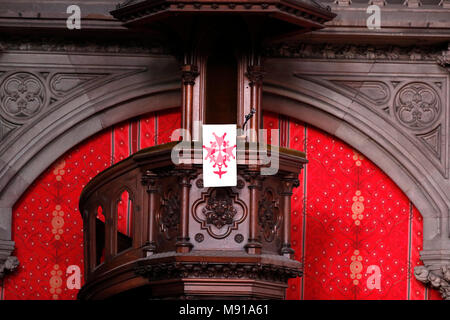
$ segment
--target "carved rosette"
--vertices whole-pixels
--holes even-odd
[[[386,105],[391,97],[391,93],[388,85],[381,81],[372,81],[366,80],[362,81],[352,80],[329,80],[333,83],[351,92],[352,96],[356,98],[361,99],[363,103],[367,101],[374,104],[378,106],[386,107]]]
[[[267,188],[264,192],[263,198],[259,201],[258,220],[264,239],[268,242],[272,242],[275,238],[282,224],[283,217],[279,208],[279,203],[277,199],[275,199],[273,189]]]
[[[429,286],[434,289],[438,290],[444,300],[450,300],[450,268],[444,265],[441,270],[443,275],[438,275],[430,271],[427,267],[423,266],[418,266],[414,268],[414,275],[417,280]]]
[[[169,189],[166,193],[162,194],[160,200],[160,207],[156,214],[156,218],[157,224],[161,233],[168,240],[174,239],[177,235],[179,227],[180,221],[180,199],[179,192],[175,192],[173,189]]]
[[[399,90],[396,95],[394,105],[395,114],[399,122],[406,127],[413,129],[422,129],[431,126],[438,118],[441,112],[441,103],[438,95],[432,87],[424,83],[409,83]]]
[[[201,224],[201,229],[206,230],[210,236],[216,239],[223,239],[230,235],[231,232],[238,229],[239,224],[245,220],[247,213],[247,209],[245,203],[238,198],[238,195],[232,192],[231,188],[210,188],[207,193],[202,193],[202,198],[195,202],[193,208],[193,216],[195,220]]]
[[[18,72],[6,77],[0,86],[0,104],[1,110],[4,116],[11,121],[22,122],[36,115],[44,106],[47,100],[45,87],[41,80],[36,76],[30,73],[24,72]]]
[[[49,82],[49,88],[54,95],[58,97],[63,97],[83,87],[87,84],[91,83],[96,80],[107,75],[108,74],[97,73],[88,74],[76,73],[58,73],[53,75]]]

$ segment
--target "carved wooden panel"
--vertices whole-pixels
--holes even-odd
[[[231,188],[209,188],[204,192],[202,192],[202,197],[194,203],[192,211],[194,219],[201,225],[201,229],[206,231],[212,237],[216,239],[222,239],[228,237],[233,230],[238,230],[239,226],[246,218],[246,205],[238,198],[238,194],[234,193]]]
[[[223,248],[234,249],[243,249],[248,239],[248,205],[248,192],[245,191],[246,187],[245,181],[238,175],[238,182],[236,187],[222,188],[204,188],[201,174],[192,184],[191,195],[191,199],[190,237],[195,249],[219,249]]]
[[[156,197],[157,207],[155,215],[155,223],[157,230],[157,251],[160,252],[175,250],[175,245],[180,226],[181,209],[180,196],[180,190],[177,179],[176,177],[166,177],[158,180],[160,187]]]
[[[258,204],[258,222],[263,252],[268,252],[279,253],[281,248],[281,236],[283,229],[283,212],[281,207],[280,188],[279,183],[274,179],[268,178],[264,183],[262,189],[262,194]]]

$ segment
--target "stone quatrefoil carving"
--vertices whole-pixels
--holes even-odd
[[[1,108],[5,116],[14,121],[20,121],[29,119],[38,113],[44,105],[46,101],[46,93],[44,85],[40,79],[34,75],[26,72],[19,72],[8,76],[2,83],[0,89]]]
[[[201,229],[206,230],[211,237],[218,239],[226,238],[233,230],[238,230],[238,225],[244,221],[247,214],[246,204],[239,199],[237,194],[234,194],[230,188],[210,188],[207,192],[202,194],[202,198],[196,201],[193,207],[193,215],[196,221],[201,224]]]
[[[395,113],[398,120],[401,124],[411,129],[422,129],[431,126],[439,116],[441,111],[441,107],[440,100],[435,90],[428,85],[423,83],[409,83],[398,91],[395,98]]]

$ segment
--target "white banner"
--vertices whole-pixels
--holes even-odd
[[[203,125],[203,177],[204,187],[215,187],[236,186],[237,182],[236,140],[236,125]]]

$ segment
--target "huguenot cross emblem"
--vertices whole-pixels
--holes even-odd
[[[226,134],[225,132],[222,137],[217,136],[215,132],[213,134],[215,138],[215,141],[210,141],[210,147],[203,146],[203,148],[207,150],[207,154],[204,160],[210,160],[210,163],[213,162],[213,168],[218,168],[218,171],[214,171],[215,174],[219,175],[220,180],[223,175],[227,173],[227,171],[222,171],[223,166],[227,168],[226,162],[230,160],[231,156],[234,160],[235,158],[232,152],[236,145],[230,146],[230,142],[227,140],[225,140]]]

